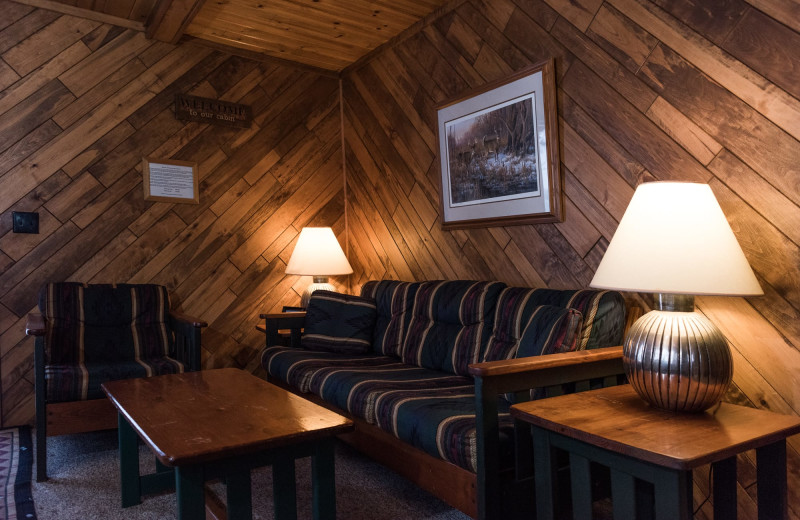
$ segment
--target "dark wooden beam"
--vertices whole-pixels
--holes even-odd
[[[174,44],[178,42],[193,19],[203,6],[206,0],[160,0],[152,11],[147,23],[146,31],[147,37]]]

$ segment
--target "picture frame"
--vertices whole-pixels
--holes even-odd
[[[437,158],[440,166],[441,182],[440,200],[443,229],[517,225],[563,221],[563,194],[558,139],[554,60],[550,59],[521,70],[511,76],[470,91],[437,105]]]
[[[199,190],[198,167],[196,162],[192,162],[166,159],[143,158],[143,179],[144,199],[148,201],[179,203],[199,204]]]

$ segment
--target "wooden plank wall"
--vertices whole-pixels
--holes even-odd
[[[0,238],[0,373],[2,384],[2,424],[30,423],[33,416],[32,340],[24,337],[25,315],[36,306],[38,288],[47,281],[72,280],[91,282],[157,282],[171,289],[173,306],[211,323],[203,335],[205,367],[237,366],[256,371],[263,338],[254,328],[260,313],[299,303],[299,294],[311,279],[284,275],[284,267],[300,229],[306,225],[327,225],[344,234],[344,208],[338,80],[284,66],[246,60],[192,44],[173,46],[146,39],[143,33],[0,0]],[[143,156],[198,161],[201,184],[199,205],[144,202],[140,168]],[[176,91],[252,105],[255,124],[245,130],[176,121],[171,105]],[[26,235],[10,233],[12,210],[35,211],[40,214],[40,234]]]
[[[349,240],[354,288],[372,278],[429,279],[499,279],[510,284],[561,288],[587,286],[638,183],[657,179],[707,182],[711,185],[767,294],[758,298],[698,298],[698,308],[720,326],[731,341],[735,359],[735,383],[727,399],[790,414],[800,412],[800,238],[800,11],[796,4],[772,0],[701,2],[686,0],[469,0],[357,69],[346,71],[344,88]],[[440,229],[438,168],[435,156],[435,105],[466,90],[503,77],[520,68],[551,57],[556,59],[560,140],[567,214],[564,223],[444,232]],[[754,518],[752,453],[741,459],[740,518]],[[791,518],[800,517],[800,438],[790,441],[790,482]],[[704,473],[696,477],[699,498],[708,490]]]

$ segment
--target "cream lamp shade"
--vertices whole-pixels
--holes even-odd
[[[700,295],[761,295],[763,292],[713,193],[707,184],[668,182],[650,182],[638,187],[611,241],[591,283],[592,287],[628,291]]]
[[[694,310],[694,295],[754,296],[763,292],[712,191],[707,184],[671,182],[653,182],[640,185],[625,212],[590,285],[595,288],[654,293],[654,310],[644,315],[632,325],[623,343],[623,362],[628,380],[641,397],[657,407],[674,411],[702,411],[719,402],[732,379],[733,363],[727,342],[719,328]]]
[[[285,271],[288,274],[310,276],[314,277],[313,283],[308,287],[302,298],[301,305],[306,307],[312,293],[317,289],[334,290],[333,286],[328,283],[328,276],[351,274],[353,271],[339,243],[330,227],[306,227],[302,229]]]

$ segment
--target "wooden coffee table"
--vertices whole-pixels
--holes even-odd
[[[139,504],[142,495],[175,488],[177,495],[178,517],[183,520],[205,519],[204,483],[209,479],[223,478],[227,485],[228,519],[252,518],[250,470],[256,467],[273,465],[275,517],[281,519],[296,518],[294,459],[308,456],[312,457],[313,513],[315,519],[335,519],[334,436],[354,429],[352,421],[239,369],[218,369],[197,372],[109,382],[101,385],[119,413],[119,439],[122,507]],[[157,470],[153,474],[140,476],[137,435],[155,453]]]

